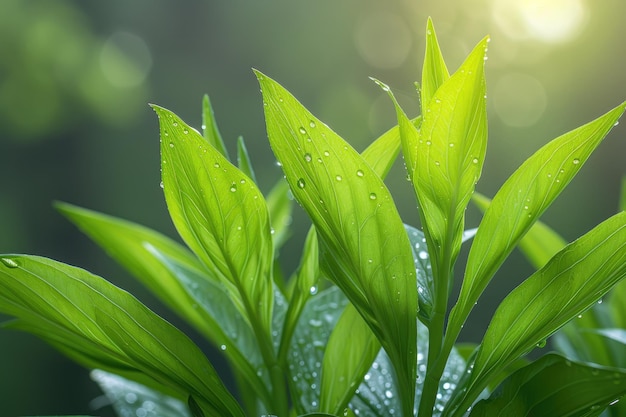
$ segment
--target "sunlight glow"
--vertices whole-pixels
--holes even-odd
[[[527,39],[534,39],[554,43],[567,41],[576,37],[584,26],[588,19],[588,9],[582,0],[552,0],[548,1],[542,0],[493,0],[492,9],[492,15],[495,22],[501,31],[514,40]]]

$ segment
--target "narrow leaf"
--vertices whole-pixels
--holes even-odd
[[[564,247],[567,243],[560,235],[544,223],[540,221],[536,221],[518,243],[519,248],[535,269],[538,269],[542,267],[559,251]],[[475,204],[484,212],[492,201],[479,193],[475,193],[472,198]]]
[[[426,41],[426,48],[422,74],[421,97],[422,106],[426,108],[440,86],[450,77],[439,46],[433,23],[430,17],[427,22]]]
[[[482,400],[473,407],[470,417],[520,416],[524,415],[537,417],[599,415],[599,413],[626,393],[626,371],[620,369],[603,367],[591,364],[575,362],[555,354],[549,354],[517,371],[504,381],[489,399]],[[586,414],[591,412],[596,414]]]
[[[283,170],[296,198],[308,213],[315,225],[327,258],[323,265],[339,264],[341,270],[330,268],[325,269],[363,316],[390,355],[401,385],[406,408],[412,407],[415,379],[415,352],[417,297],[414,268],[408,238],[388,190],[380,178],[360,155],[335,133],[309,112],[286,90],[274,81],[257,72],[263,95],[268,135],[274,153],[283,166]]]
[[[473,368],[471,386],[474,394],[485,386],[493,375],[544,341],[553,333],[567,322],[589,308],[618,282],[626,276],[626,211],[608,219],[580,238],[567,246],[561,251],[543,268],[531,276],[506,297],[496,311],[483,340]]]
[[[329,289],[312,296],[302,312],[293,336],[293,341],[289,347],[289,353],[287,357],[290,376],[289,380],[296,413],[301,414],[319,411],[322,361],[327,343],[331,333],[343,311],[347,303],[346,298],[338,288],[333,286]]]
[[[204,95],[203,100],[202,125],[203,135],[205,139],[227,159],[230,160],[227,149],[218,128],[215,118],[213,109],[208,95]]]
[[[178,231],[187,244],[211,270],[216,272],[227,286],[242,313],[252,322],[258,322],[268,337],[271,333],[271,323],[273,300],[272,270],[273,252],[268,211],[263,196],[252,180],[240,171],[212,146],[207,146],[206,142],[198,133],[169,111],[157,106],[152,106],[159,117],[161,133],[162,171],[165,197],[171,217]]]
[[[577,173],[593,151],[615,124],[625,109],[626,102],[597,119],[555,139],[540,149],[523,163],[498,191],[483,218],[468,257],[464,279],[458,301],[451,313],[448,328],[459,329],[465,321],[475,303],[497,270],[522,237]]]
[[[240,170],[246,175],[250,178],[256,183],[256,178],[246,146],[243,137],[239,136],[237,143],[237,164]]]
[[[382,347],[353,305],[348,303],[329,338],[324,355],[322,370],[320,401],[320,411],[339,415],[347,406],[349,401]]]
[[[278,251],[285,243],[291,235],[290,226],[292,221],[293,201],[289,196],[290,190],[287,182],[281,179],[274,185],[266,197],[266,201],[270,218],[275,257],[278,257]]]

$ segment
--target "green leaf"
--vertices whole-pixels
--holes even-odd
[[[518,243],[519,248],[529,261],[534,268],[538,269],[542,267],[559,251],[564,247],[567,243],[561,236],[548,226],[540,221],[536,221]],[[472,198],[481,211],[485,211],[491,202],[488,198],[476,192]]]
[[[353,306],[349,303],[344,310],[328,340],[322,366],[322,371],[320,401],[320,411],[339,415],[347,406],[349,401],[382,347],[369,327]]]
[[[159,117],[161,132],[162,173],[165,197],[171,217],[178,231],[187,244],[211,270],[218,274],[229,290],[238,307],[251,323],[258,323],[268,339],[271,334],[271,324],[273,300],[272,270],[273,252],[268,211],[263,196],[252,180],[233,165],[212,146],[207,146],[206,142],[198,133],[169,111],[157,106],[152,106]]]
[[[196,345],[180,331],[151,311],[129,294],[87,271],[44,258],[22,255],[2,255],[0,265],[0,311],[32,324],[45,323],[50,332],[56,331],[60,337],[70,335],[76,351],[84,350],[88,355],[98,351],[107,363],[111,358],[128,368],[133,368],[176,391],[182,396],[193,394],[198,397],[204,410],[214,415],[243,417],[243,413],[236,401],[223,385],[214,369]]]
[[[266,388],[269,381],[260,379],[258,374],[263,373],[266,378],[266,371],[256,345],[256,340],[248,322],[241,315],[231,300],[225,288],[215,276],[210,276],[200,262],[185,248],[165,236],[137,224],[67,204],[57,204],[57,209],[107,251],[111,256],[132,273],[158,297],[187,320],[217,347],[225,347],[224,353],[237,371],[242,373],[255,389],[259,397],[269,401],[271,397]]]
[[[433,23],[430,17],[427,22],[426,41],[426,48],[422,74],[421,97],[422,106],[426,108],[438,89],[450,76],[441,52],[435,31]]]
[[[612,328],[606,328],[604,329],[591,330],[590,332],[598,334],[603,336],[607,338],[618,342],[626,346],[626,329]]]
[[[293,340],[289,347],[288,359],[290,378],[290,387],[296,413],[301,414],[319,411],[321,376],[322,363],[326,346],[331,333],[348,302],[340,290],[335,286],[312,296],[300,315],[298,324],[293,335]]]
[[[381,87],[387,91],[395,104],[402,141],[402,149],[408,172],[414,187],[432,266],[435,286],[433,307],[438,323],[442,323],[447,308],[448,292],[453,278],[452,269],[461,247],[466,207],[482,169],[487,144],[487,127],[485,95],[484,60],[487,41],[486,37],[474,49],[456,73],[440,85],[430,100],[423,104],[421,126],[419,130],[412,124],[395,99],[389,88],[380,82]]]
[[[405,224],[405,228],[409,237],[412,249],[414,261],[416,269],[419,298],[418,296],[419,307],[418,316],[422,323],[429,327],[432,316],[433,310],[434,281],[430,259],[426,245],[426,239],[423,232],[411,226]],[[463,237],[463,243],[474,236],[476,229],[465,230]]]
[[[202,124],[203,136],[211,145],[213,147],[227,159],[230,160],[227,149],[218,128],[215,118],[213,109],[208,95],[204,95],[203,100]]]
[[[173,417],[190,417],[190,414],[185,403],[175,398],[170,397],[152,389],[127,379],[111,373],[100,370],[93,370],[90,374],[92,379],[98,384],[105,394],[111,405],[115,410],[118,415],[123,416],[140,415],[148,410],[155,415]]]
[[[289,227],[292,221],[293,201],[289,196],[290,190],[287,182],[281,179],[274,185],[266,197],[266,201],[269,213],[273,233],[274,253],[277,258],[279,249],[284,245],[291,235],[291,231]]]
[[[154,250],[187,269],[194,270],[197,275],[203,274],[204,267],[190,251],[178,243],[155,231],[131,222],[64,203],[58,203],[54,206],[65,216],[107,252],[115,260],[130,272],[170,308],[187,320],[211,340],[215,341],[217,337],[214,331],[214,326],[205,322],[206,319],[197,309],[193,308],[194,303],[186,288],[179,280],[177,275],[155,255]],[[210,279],[209,276],[201,279]]]
[[[624,111],[625,103],[621,105],[595,120],[555,139],[540,149],[523,163],[498,191],[483,218],[469,253],[464,279],[458,301],[450,314],[449,329],[459,329],[465,321],[469,313],[494,274],[523,236],[577,173],[593,151],[607,134]]]
[[[417,297],[415,274],[408,238],[389,192],[378,175],[360,155],[334,132],[309,112],[286,90],[268,77],[257,72],[263,95],[268,135],[273,150],[298,201],[310,216],[320,237],[320,243],[326,254],[322,264],[328,274],[345,293],[370,326],[392,359],[401,386],[406,409],[412,409],[415,378],[415,352]]]
[[[595,303],[618,282],[626,276],[626,211],[608,219],[580,238],[568,245],[548,262],[546,266],[535,273],[509,294],[498,307],[484,337],[474,365],[468,398],[472,399],[499,371],[544,341],[553,333],[567,322],[587,309]]]
[[[400,403],[392,370],[393,368],[385,351],[381,350],[358,388],[355,395],[350,402],[350,408],[358,411],[359,417],[388,417],[394,414],[398,414],[400,409]],[[453,347],[447,360],[443,374],[439,383],[435,406],[432,413],[434,417],[440,416],[443,409],[465,371],[466,362]],[[426,359],[428,355],[428,329],[418,322],[418,364],[417,378],[415,395],[417,400],[421,398],[423,386],[426,376]]]
[[[240,170],[246,175],[253,180],[253,182],[257,183],[256,178],[246,146],[243,137],[239,136],[237,143],[237,163]]]
[[[622,187],[619,194],[619,210],[622,211],[626,211],[626,175],[622,177]]]
[[[548,354],[511,375],[488,399],[479,401],[473,408],[470,417],[515,416],[529,416],[538,417],[599,415],[601,411],[626,393],[626,371],[621,369],[602,367],[593,364],[577,363],[556,354]]]

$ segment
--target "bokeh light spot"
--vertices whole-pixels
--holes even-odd
[[[113,85],[117,87],[133,87],[143,83],[147,76],[152,65],[152,59],[150,51],[144,40],[133,34],[127,32],[119,31],[112,34],[105,42],[100,52],[100,64],[102,72],[108,81]]]
[[[411,49],[413,36],[405,21],[399,16],[390,12],[369,13],[359,19],[355,28],[354,37],[356,46],[359,54],[367,63],[373,67],[383,69],[391,69],[396,68],[402,65],[406,59]]]
[[[582,0],[520,0],[516,1],[506,0],[493,0],[492,13],[495,22],[501,31],[509,37],[516,40],[527,39],[534,39],[546,42],[563,42],[575,38],[583,28],[588,18],[588,10]]]
[[[492,93],[490,93],[495,107],[495,111],[499,118],[507,125],[513,127],[525,127],[534,125],[540,118],[544,112],[547,104],[547,98],[545,90],[542,84],[535,78],[526,74],[518,73],[511,73],[503,76],[498,80]]]

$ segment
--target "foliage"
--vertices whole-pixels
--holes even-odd
[[[624,103],[592,122],[554,139],[525,161],[499,189],[492,201],[474,192],[485,158],[487,138],[484,62],[488,39],[482,39],[457,71],[449,75],[430,20],[421,89],[422,115],[410,120],[396,101],[389,87],[375,79],[394,102],[399,122],[361,154],[307,110],[288,91],[266,75],[256,72],[261,88],[269,141],[285,175],[266,196],[259,190],[244,140],[238,141],[236,166],[226,151],[207,97],[203,104],[203,133],[199,133],[170,111],[153,105],[160,122],[162,183],[170,215],[186,247],[148,228],[68,204],[57,204],[59,210],[221,351],[231,366],[239,389],[239,399],[227,390],[211,363],[190,339],[123,290],[84,270],[38,256],[6,254],[0,257],[0,311],[16,318],[3,326],[33,333],[90,369],[120,415],[225,416],[410,416],[573,415],[596,416],[626,393],[624,347],[623,284],[600,309],[597,304],[626,274],[626,211],[613,216],[568,245],[538,219],[581,168],[626,108]],[[475,303],[513,249],[519,245],[538,269],[501,302],[479,346],[457,345],[457,339]],[[403,224],[384,179],[401,149],[416,196],[422,230]],[[313,224],[305,242],[299,267],[290,280],[284,280],[277,257],[288,236],[293,199],[303,207]],[[454,269],[462,243],[473,237],[457,301],[451,297]],[[531,363],[521,359],[564,326],[557,343],[566,355],[548,354]],[[472,198],[485,212],[477,230],[465,231],[465,209]],[[613,321],[589,319],[579,334],[577,317],[594,305],[593,312]]]

